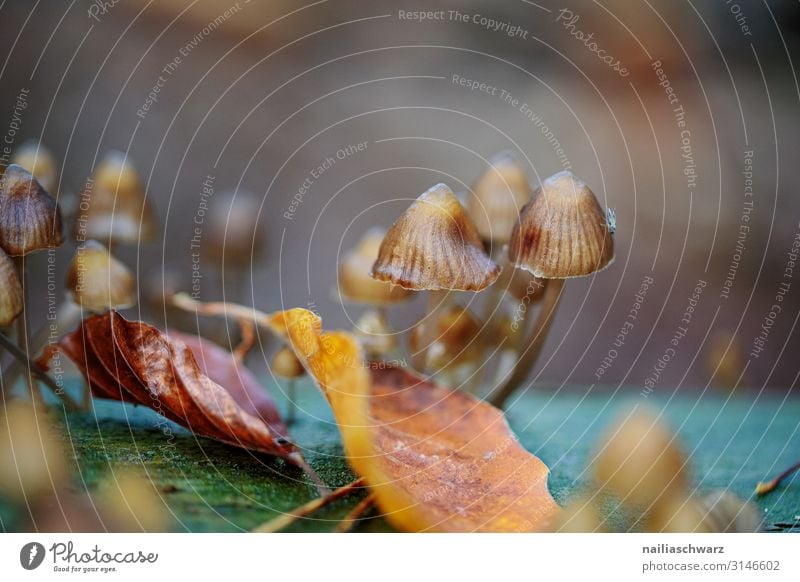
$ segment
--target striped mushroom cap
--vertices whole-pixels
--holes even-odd
[[[4,173],[0,187],[0,247],[11,256],[24,256],[36,251],[60,246],[63,242],[61,213],[57,203],[32,174],[17,164],[10,164]]]
[[[546,179],[520,213],[520,221],[514,229],[509,247],[509,261],[518,268],[525,269],[537,277],[552,279],[559,279],[585,276],[601,270],[609,265],[614,259],[613,241],[606,217],[594,194],[585,183],[570,172],[565,170]]]
[[[384,238],[372,270],[372,277],[412,290],[457,290],[479,292],[497,280],[500,269],[487,255],[475,226],[466,211],[450,188],[441,183],[432,187],[411,204],[390,229]]]

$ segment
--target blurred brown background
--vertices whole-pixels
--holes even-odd
[[[707,282],[688,331],[658,381],[658,389],[706,386],[720,357],[735,377],[747,365],[743,384],[793,387],[798,373],[800,282],[783,277],[792,242],[800,227],[800,198],[795,176],[798,154],[798,5],[792,2],[569,1],[368,2],[332,0],[309,3],[213,0],[118,0],[74,3],[10,1],[0,7],[0,131],[7,131],[20,91],[30,91],[13,145],[34,137],[49,146],[63,164],[59,190],[66,207],[105,150],[126,150],[141,172],[164,229],[157,242],[118,253],[137,268],[141,286],[159,286],[166,271],[187,290],[192,284],[191,238],[202,203],[203,182],[212,175],[215,191],[253,192],[259,202],[258,229],[266,246],[241,275],[221,272],[207,238],[200,243],[201,298],[226,297],[268,309],[310,305],[324,316],[327,327],[346,326],[359,312],[338,302],[335,291],[337,259],[372,225],[388,225],[421,191],[441,180],[464,192],[498,150],[513,149],[526,161],[533,184],[569,166],[617,213],[616,263],[595,277],[571,281],[536,378],[550,384],[592,384],[610,349],[618,351],[598,383],[642,385],[668,347],[699,279]],[[752,150],[753,207],[743,250],[728,299],[720,297],[736,248],[745,197],[745,154]],[[783,280],[792,282],[759,357],[748,357]],[[613,344],[646,276],[654,279],[624,346]],[[310,186],[292,213],[291,203],[302,184],[328,158],[337,159]],[[423,308],[420,300],[391,314],[397,327],[412,323]],[[622,76],[594,53],[592,42],[626,67],[629,75]],[[497,88],[494,95],[453,83],[453,74]],[[399,11],[444,10],[443,17],[419,22]],[[659,60],[678,101],[671,105],[654,65]],[[30,260],[30,270],[46,281],[46,256]],[[63,272],[74,247],[68,244],[58,251],[57,270]],[[337,157],[337,151],[366,142],[362,151]],[[673,108],[683,106],[685,127],[678,127]],[[684,172],[688,162],[697,176],[691,189]],[[141,314],[163,325],[163,314]],[[44,305],[44,293],[32,298]]]

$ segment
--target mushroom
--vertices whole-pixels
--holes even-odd
[[[525,170],[513,152],[501,152],[490,159],[490,167],[477,179],[472,188],[472,195],[469,200],[468,210],[481,238],[493,249],[499,250],[509,242],[512,231],[519,219],[520,210],[532,196],[532,190]]]
[[[43,349],[55,332],[56,327],[69,329],[81,319],[84,309],[94,313],[101,313],[111,310],[127,309],[137,304],[137,292],[135,279],[129,268],[111,255],[109,251],[101,243],[92,240],[78,246],[68,268],[66,280],[67,299],[59,306],[54,321],[41,328],[29,342],[29,353],[34,354],[38,353]],[[14,365],[8,370],[7,376],[10,381],[15,381],[21,369]],[[88,404],[89,390],[83,390],[84,405]]]
[[[21,284],[16,270],[11,260],[1,248],[0,250],[0,329],[8,327],[19,315],[23,309],[23,293]]]
[[[372,359],[388,356],[397,346],[396,336],[389,323],[384,311],[376,309],[368,309],[360,316],[355,325],[354,333],[361,343],[367,356]]]
[[[380,246],[386,234],[386,230],[379,227],[373,227],[366,232],[355,247],[345,254],[339,266],[338,277],[338,289],[340,297],[346,302],[365,305],[369,307],[356,322],[355,331],[369,356],[384,356],[393,350],[396,345],[393,331],[389,323],[386,308],[405,301],[412,295],[411,291],[399,286],[372,278],[369,273],[378,256]]]
[[[152,240],[156,232],[156,220],[137,171],[124,153],[112,150],[101,161],[93,173],[91,181],[91,197],[87,211],[76,220],[76,235],[79,240],[97,239],[109,247],[113,241],[122,244],[135,245],[141,242]]]
[[[527,271],[539,278],[548,280],[543,296],[538,320],[527,341],[527,346],[506,383],[490,400],[495,406],[502,407],[506,400],[519,386],[531,370],[542,348],[560,298],[565,279],[590,275],[607,267],[613,260],[613,241],[606,217],[595,195],[583,181],[567,170],[547,178],[522,210],[519,221],[513,231],[508,250],[509,261],[517,268]]]
[[[473,373],[473,363],[480,358],[481,350],[475,339],[481,328],[481,323],[466,307],[459,305],[451,305],[439,311],[440,315],[436,320],[436,340],[427,348],[425,367],[430,370],[436,370],[438,376],[447,378],[448,382],[462,383]],[[410,338],[411,347],[413,351],[421,350],[426,325],[418,324],[412,331]]]
[[[398,219],[384,237],[371,273],[372,277],[415,291],[429,290],[427,319],[432,323],[426,326],[422,346],[415,359],[419,368],[425,361],[424,351],[436,338],[436,312],[446,301],[449,292],[453,290],[479,292],[496,281],[501,270],[486,253],[477,230],[466,211],[450,188],[441,182],[423,193]]]
[[[14,259],[22,285],[23,295],[23,311],[17,322],[17,343],[25,354],[29,355],[28,342],[27,292],[25,261],[27,255],[36,251],[60,246],[63,242],[61,214],[57,203],[29,171],[16,164],[10,164],[4,173],[0,187],[0,247]],[[26,378],[31,397],[36,401],[40,401],[41,397],[37,386],[28,372]]]
[[[58,165],[53,155],[45,146],[34,140],[28,140],[21,145],[14,153],[10,162],[17,164],[31,173],[48,192],[55,192],[58,182]]]
[[[66,283],[73,303],[79,307],[95,313],[102,313],[109,310],[117,310],[129,308],[135,305],[137,301],[135,278],[128,267],[111,255],[107,248],[97,241],[91,240],[78,248],[68,270]]]
[[[259,230],[258,226],[261,204],[254,194],[244,191],[232,191],[216,194],[209,202],[209,209],[205,219],[207,230],[204,234],[204,241],[210,257],[219,263],[220,269],[220,286],[224,291],[224,281],[231,282],[239,294],[244,292],[246,275],[251,264],[264,250],[264,239],[263,230]]]

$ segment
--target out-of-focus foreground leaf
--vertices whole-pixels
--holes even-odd
[[[251,373],[233,359],[232,355],[209,341],[174,333],[168,336],[148,324],[125,320],[119,313],[110,312],[87,318],[78,329],[60,339],[60,347],[83,373],[95,397],[122,400],[146,406],[197,434],[218,440],[234,446],[282,457],[299,466],[306,467],[296,447],[286,437],[286,429],[271,398],[260,388]]]
[[[520,446],[499,410],[466,394],[434,385],[401,369],[365,366],[359,346],[350,334],[338,332],[321,332],[321,320],[308,310],[294,309],[272,315],[271,325],[294,349],[321,387],[332,407],[341,432],[347,458],[354,470],[366,480],[386,518],[397,528],[408,531],[536,531],[545,528],[560,510],[547,489],[548,470],[543,462]]]

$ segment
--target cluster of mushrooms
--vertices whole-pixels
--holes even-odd
[[[503,152],[491,159],[489,167],[476,181],[465,205],[446,184],[437,184],[418,197],[387,231],[371,229],[340,264],[339,289],[342,300],[369,306],[356,323],[356,333],[361,336],[369,358],[389,358],[397,349],[397,335],[388,322],[386,307],[408,299],[416,292],[427,291],[427,312],[409,333],[410,361],[417,371],[474,392],[489,385],[488,400],[500,408],[527,378],[539,356],[561,296],[565,279],[587,276],[606,268],[614,259],[612,228],[593,191],[580,179],[567,170],[550,176],[535,191],[531,188],[525,168],[513,154]],[[480,318],[454,297],[458,291],[476,293],[489,289]],[[533,306],[540,305],[535,323],[530,316]]]
[[[65,242],[62,212],[58,203],[58,168],[54,157],[45,147],[34,142],[26,142],[15,153],[0,182],[0,249],[0,331],[17,321],[16,345],[4,333],[0,333],[0,341],[16,361],[3,366],[3,392],[14,387],[20,376],[24,377],[29,395],[34,402],[42,403],[37,379],[54,390],[71,410],[79,406],[30,358],[58,340],[61,332],[69,329],[87,314],[132,307],[136,302],[135,279],[130,269],[109,252],[111,245],[133,247],[153,237],[156,230],[155,215],[146,200],[145,192],[138,174],[122,153],[112,151],[100,161],[87,184],[86,195],[80,199],[73,196],[70,200],[75,248],[65,282],[65,294],[54,313],[49,312],[44,325],[37,331],[32,331],[25,313],[26,305],[31,305],[25,259],[33,252],[56,249]],[[49,258],[47,272],[51,273],[54,260]],[[47,281],[48,292],[52,293],[52,281]]]

